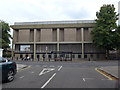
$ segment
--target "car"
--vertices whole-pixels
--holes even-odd
[[[12,61],[14,60],[9,60],[5,58],[1,57],[0,58],[0,77],[1,75],[0,81],[3,82],[5,81],[6,83],[6,81],[9,82],[10,82],[14,80],[14,77],[17,72],[17,66],[16,62]]]

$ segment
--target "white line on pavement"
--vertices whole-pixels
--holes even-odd
[[[52,79],[56,74],[55,72],[49,79],[41,88],[44,88]]]
[[[39,74],[39,76],[42,75],[44,70],[47,70],[44,68]]]
[[[20,77],[21,79],[25,77],[23,76]]]
[[[83,78],[84,83],[85,82],[85,78]]]
[[[57,70],[60,71],[62,67],[63,66],[59,66],[61,67]]]
[[[39,77],[40,76],[47,73],[52,71],[56,69],[52,68],[45,68],[39,73]]]

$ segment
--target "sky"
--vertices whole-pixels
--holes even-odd
[[[116,12],[118,12],[118,3],[120,0],[0,0],[0,20],[2,20],[6,22],[10,25],[13,25],[15,21],[16,22],[26,22],[43,21],[51,21],[68,20],[92,20],[96,19],[96,12],[99,11],[101,6],[103,6],[103,4],[114,4],[115,8],[116,8]],[[13,34],[13,30],[11,28],[11,35]]]
[[[117,12],[118,8],[118,4],[119,0],[0,0],[0,19],[4,20],[5,21],[11,25],[13,25],[15,21],[16,22],[26,22],[43,21],[48,21],[53,20],[51,21],[66,20],[92,20],[96,19],[96,12],[99,11],[100,7],[104,4],[114,4]]]

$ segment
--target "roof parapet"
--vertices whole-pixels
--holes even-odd
[[[15,22],[14,25],[33,25],[46,24],[72,24],[85,23],[96,23],[96,21],[94,20],[73,20],[69,21],[48,21],[34,22]]]

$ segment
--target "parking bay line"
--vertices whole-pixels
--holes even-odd
[[[41,88],[44,88],[53,78],[56,74],[55,72],[49,79]]]
[[[60,71],[62,67],[63,66],[59,66],[61,67],[57,70]]]

